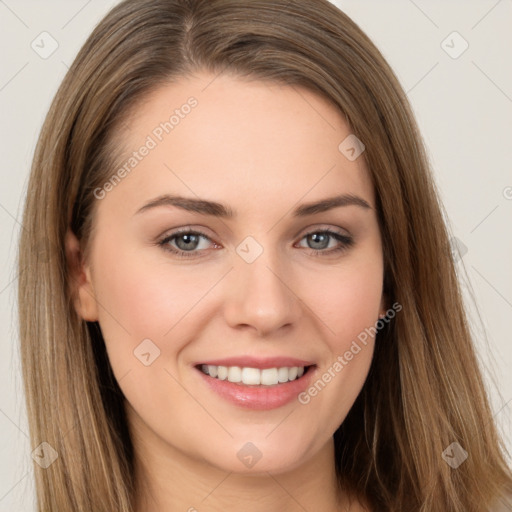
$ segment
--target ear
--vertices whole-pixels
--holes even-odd
[[[65,239],[65,244],[67,264],[67,269],[69,277],[69,283],[74,304],[75,309],[78,315],[82,317],[84,320],[93,322],[98,320],[98,310],[93,285],[91,279],[91,274],[89,265],[84,263],[82,251],[80,247],[80,243],[74,233],[68,228]]]

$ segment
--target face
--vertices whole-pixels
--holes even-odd
[[[82,269],[76,307],[84,319],[99,322],[113,371],[126,398],[126,407],[131,429],[143,450],[157,446],[160,454],[176,454],[232,472],[282,471],[299,466],[332,442],[332,436],[352,406],[366,378],[373,351],[373,338],[360,336],[385,311],[382,294],[383,261],[373,188],[363,160],[338,147],[352,133],[341,114],[327,101],[307,90],[224,76],[200,74],[161,88],[150,95],[127,120],[127,130],[119,134],[119,142],[126,152],[117,177],[98,191],[90,257]],[[68,248],[75,243],[69,234]],[[311,206],[332,198],[333,202]]]

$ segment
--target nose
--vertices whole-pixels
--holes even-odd
[[[255,330],[259,336],[263,337],[271,334],[286,326],[290,327],[296,324],[302,313],[301,301],[294,289],[293,277],[290,269],[286,270],[282,262],[278,262],[276,257],[270,255],[271,250],[265,250],[254,262],[248,263],[241,258],[236,261],[227,286],[227,299],[224,305],[225,317],[228,324],[232,327],[238,329]]]

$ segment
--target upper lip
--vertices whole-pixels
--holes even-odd
[[[261,358],[246,356],[234,357],[204,361],[199,362],[197,365],[231,366],[246,367],[262,369],[278,367],[304,367],[314,365],[314,362],[288,357],[280,356]]]

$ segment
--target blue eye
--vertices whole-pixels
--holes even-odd
[[[170,234],[157,243],[159,246],[178,257],[202,257],[197,254],[204,251],[207,247],[200,248],[201,244],[201,240],[212,241],[209,237],[203,233],[186,228]],[[311,243],[317,247],[308,247],[312,255],[317,256],[324,256],[341,252],[351,247],[354,243],[353,239],[349,236],[329,230],[317,230],[305,234],[300,241],[306,239],[307,243]],[[338,244],[334,247],[329,247],[330,243],[334,239]]]
[[[206,235],[200,232],[185,229],[185,230],[178,231],[168,236],[158,243],[163,249],[172,253],[180,257],[193,257],[197,256],[197,250],[200,245],[201,239],[211,240]],[[173,242],[175,246],[171,245]]]
[[[324,255],[341,252],[353,245],[353,240],[351,237],[329,230],[324,230],[322,231],[314,231],[307,234],[302,238],[317,246],[310,248],[314,255]],[[334,239],[339,244],[334,247],[329,248],[330,241]]]

